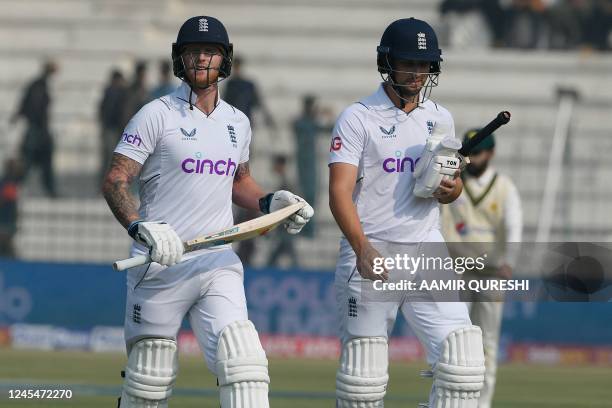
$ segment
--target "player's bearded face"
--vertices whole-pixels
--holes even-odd
[[[430,63],[426,61],[403,61],[395,61],[394,66],[393,79],[395,83],[399,88],[400,96],[407,98],[415,97],[419,95],[428,78],[430,69]]]
[[[488,167],[489,162],[493,156],[493,150],[485,150],[479,152],[475,154],[470,155],[470,163],[466,167],[466,172],[474,177],[478,177],[483,174]]]
[[[221,48],[215,45],[199,44],[194,44],[186,47],[181,55],[185,69],[186,78],[190,84],[203,88],[217,82],[220,72],[219,70],[223,60],[223,56]]]

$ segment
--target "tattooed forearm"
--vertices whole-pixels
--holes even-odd
[[[239,164],[235,175],[234,178],[234,183],[238,182],[247,177],[250,176],[250,172],[249,161]]]
[[[259,199],[265,194],[261,188],[253,178],[250,173],[249,165],[246,161],[245,163],[239,164],[234,179],[232,194],[233,203],[246,209],[259,210]]]
[[[142,165],[135,161],[127,157],[120,154],[114,153],[111,162],[110,168],[105,178],[102,189],[104,197],[117,220],[127,229],[130,223],[138,219],[137,201],[129,190],[130,185],[140,172]]]

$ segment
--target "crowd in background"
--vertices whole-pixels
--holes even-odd
[[[440,4],[441,19],[439,31],[445,45],[456,49],[499,47],[523,49],[586,50],[609,51],[612,47],[612,0],[442,0]],[[59,70],[57,62],[50,60],[43,63],[41,74],[26,84],[11,119],[11,125],[22,119],[25,123],[25,130],[16,156],[5,161],[0,184],[0,256],[13,256],[15,252],[12,242],[17,230],[19,187],[34,168],[40,171],[43,190],[49,198],[58,197],[58,188],[53,166],[54,140],[50,125],[50,113],[53,100],[48,84]],[[97,109],[99,127],[100,165],[97,177],[100,182],[110,161],[114,149],[129,119],[143,106],[150,101],[173,91],[177,84],[170,61],[159,61],[158,84],[154,87],[149,87],[146,61],[136,61],[130,80],[119,68],[111,70]],[[290,125],[294,140],[295,149],[292,162],[285,155],[271,157],[271,173],[279,179],[279,188],[287,187],[289,168],[294,168],[296,175],[296,191],[309,202],[318,205],[320,163],[316,153],[318,136],[328,137],[335,115],[328,109],[318,107],[315,95],[303,95],[301,111]],[[234,58],[232,77],[222,83],[222,98],[245,113],[251,121],[255,138],[262,123],[273,136],[277,138],[277,125],[254,81],[243,75],[243,61],[239,56]],[[292,241],[278,235],[278,244],[270,256],[269,263],[274,264],[286,256],[292,264],[296,262]],[[241,243],[237,251],[246,265],[250,264],[255,253],[255,240]],[[255,212],[237,211],[236,221],[240,222],[258,216]],[[301,235],[310,238],[315,236],[316,222],[310,222]],[[263,119],[261,125],[256,116],[257,112]]]
[[[128,83],[120,69],[113,69],[104,90],[98,109],[98,118],[100,125],[100,142],[101,154],[99,179],[102,179],[118,141],[127,123],[134,114],[150,101],[173,91],[174,87],[170,61],[161,61],[159,65],[159,84],[151,90],[148,85],[147,64],[143,61],[136,61],[132,80]]]
[[[443,0],[440,5],[442,20],[445,25],[447,42],[450,46],[462,48],[482,45],[487,46],[526,49],[547,49],[562,50],[583,49],[609,51],[612,47],[611,31],[612,27],[612,0]]]
[[[302,111],[291,124],[295,145],[294,155],[297,180],[297,189],[289,183],[289,158],[285,155],[274,155],[271,159],[271,175],[277,179],[276,190],[285,190],[296,191],[310,203],[317,205],[317,192],[320,188],[318,174],[319,164],[316,152],[317,138],[322,135],[328,137],[331,127],[333,115],[329,109],[318,107],[314,95],[303,95],[302,100]],[[249,118],[253,131],[253,141],[257,136],[257,130],[260,126],[254,114],[259,112],[263,118],[264,125],[277,137],[277,125],[262,96],[255,81],[244,76],[243,69],[244,60],[239,56],[234,58],[231,77],[223,83],[222,99],[241,110]],[[279,266],[284,260],[292,266],[297,266],[298,260],[293,238],[283,230],[279,230],[269,238],[275,241],[266,263],[271,266]],[[256,239],[239,242],[237,252],[244,265],[251,265],[256,252]],[[254,218],[260,215],[257,211],[237,209],[235,220],[238,223]],[[314,238],[316,225],[313,218],[302,232],[301,237]],[[258,155],[251,143],[251,157]]]
[[[23,177],[27,176],[31,169],[36,167],[40,168],[44,189],[51,198],[57,195],[55,179],[53,169],[53,157],[54,145],[53,136],[50,129],[50,108],[52,100],[49,89],[49,83],[51,79],[58,71],[58,67],[56,63],[50,60],[44,63],[41,74],[26,85],[19,103],[9,122],[13,125],[22,118],[26,123],[26,129],[21,142],[18,159],[23,169]]]
[[[49,89],[49,83],[60,67],[51,60],[44,63],[41,74],[26,85],[19,103],[10,122],[14,124],[22,118],[26,126],[17,155],[5,161],[0,182],[0,257],[16,257],[14,240],[18,227],[18,200],[20,188],[32,168],[39,168],[44,192],[51,199],[62,195],[58,192],[53,164],[54,146],[50,123],[50,113],[53,99]],[[153,87],[149,86],[147,62],[135,61],[132,77],[128,80],[120,69],[114,67],[110,72],[96,110],[99,127],[99,168],[96,183],[101,182],[123,130],[132,116],[148,102],[172,92],[177,87],[177,80],[173,77],[171,62],[164,60],[159,62],[158,84]],[[316,98],[312,95],[304,95],[302,99],[302,110],[296,117],[291,127],[295,143],[295,163],[291,162],[287,155],[275,155],[270,158],[271,165],[270,174],[277,182],[276,188],[297,191],[309,202],[316,204],[319,181],[316,145],[319,136],[327,137],[331,129],[333,114],[330,110],[318,108]],[[277,125],[254,81],[244,76],[242,57],[234,58],[232,77],[222,83],[222,99],[241,110],[249,117],[255,138],[260,125],[257,114],[263,117],[263,123],[276,138]],[[284,261],[295,266],[298,261],[293,241],[283,230],[270,236],[275,241],[268,260],[269,265],[279,265]],[[245,264],[252,264],[255,253],[255,239],[242,242],[237,251]],[[236,210],[236,222],[241,222],[259,216],[258,212]],[[289,185],[289,167],[295,164],[297,189]],[[312,221],[302,235],[310,238],[314,237],[316,225]],[[254,143],[251,147],[253,157]]]

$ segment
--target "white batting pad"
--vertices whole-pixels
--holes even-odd
[[[456,330],[450,333],[444,342],[439,360],[434,369],[434,384],[432,408],[444,408],[448,407],[465,408],[477,408],[480,391],[483,387],[485,370],[482,337],[481,329],[476,325]]]
[[[178,369],[178,357],[176,341],[168,339],[154,339],[150,338],[141,340],[134,344],[128,357],[128,361],[125,371],[125,376],[120,408],[166,408],[168,404],[167,399],[171,396]]]
[[[339,369],[336,378],[337,408],[378,408],[384,406],[384,398],[388,381],[388,347],[387,340],[383,337],[373,337],[369,338],[358,338],[351,340],[345,344],[342,350]]]
[[[270,381],[268,373],[268,362],[253,323],[249,321],[238,321],[227,326],[222,332],[220,336],[217,355],[216,369],[220,387],[221,408],[268,408],[268,385]]]

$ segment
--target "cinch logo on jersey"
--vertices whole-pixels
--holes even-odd
[[[182,171],[189,174],[193,173],[200,174],[212,174],[230,176],[234,176],[238,164],[230,158],[227,160],[219,160],[215,161],[208,159],[203,159],[202,154],[199,152],[195,154],[195,158],[187,158],[182,161],[181,166]]]
[[[141,145],[142,141],[140,137],[136,134],[132,135],[133,134],[124,133],[122,136],[122,140],[127,143],[132,144],[139,147]]]
[[[402,152],[398,150],[395,153],[396,157],[392,157],[384,159],[382,163],[383,170],[388,173],[402,173],[406,171],[414,172],[416,164],[420,158],[415,159],[407,156],[403,156]]]

